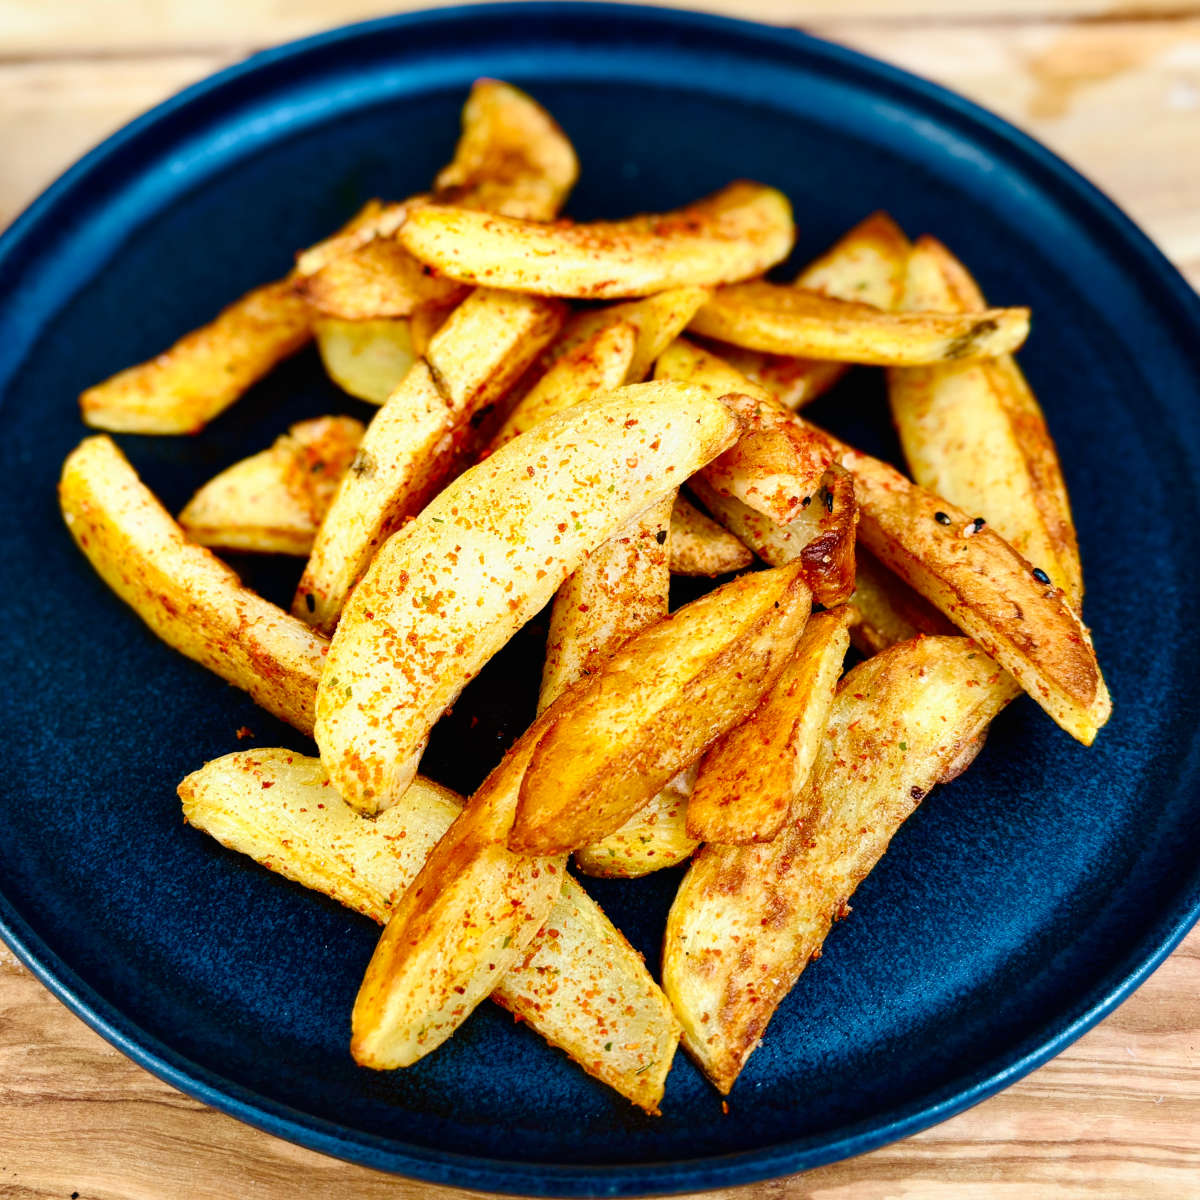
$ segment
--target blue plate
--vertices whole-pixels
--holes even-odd
[[[0,822],[0,933],[58,997],[136,1061],[204,1101],[281,1136],[355,1161],[441,1183],[533,1194],[636,1194],[743,1184],[861,1152],[934,1123],[998,1090],[1055,1053],[1130,994],[1197,918],[1197,537],[1200,305],[1183,280],[1109,202],[1049,153],[992,116],[924,82],[797,33],[675,12],[593,4],[443,10],[367,24],[260,55],[180,95],[107,141],[40,198],[0,241],[0,474],[8,490],[0,515],[7,670],[0,700],[6,767]],[[719,1098],[680,1055],[658,1120],[643,1116],[488,1005],[445,1047],[411,1070],[382,1075],[355,1068],[347,1052],[350,1005],[377,934],[369,923],[226,852],[181,822],[175,784],[204,761],[240,747],[234,731],[249,725],[260,745],[305,743],[234,691],[155,641],[89,571],[61,527],[53,492],[60,461],[83,434],[75,403],[82,387],[159,350],[248,287],[285,272],[292,251],[325,234],[367,197],[420,191],[449,153],[467,85],[485,73],[514,81],[549,105],[579,149],[584,171],[571,211],[582,218],[676,205],[742,175],[782,187],[796,203],[803,260],[876,207],[887,207],[911,233],[933,230],[966,258],[994,302],[1032,304],[1036,326],[1022,360],[1046,408],[1076,505],[1089,589],[1087,611],[1117,707],[1093,750],[1081,749],[1024,699],[996,722],[985,754],[959,782],[937,790],[910,821],[772,1024],[722,1114]],[[197,439],[120,439],[148,483],[175,510],[201,481],[303,416],[354,409],[307,351],[283,366]],[[430,750],[429,772],[460,789],[474,785],[530,714],[544,627],[535,622],[469,692]],[[660,932],[678,871],[640,882],[595,884],[594,892],[656,969]],[[819,405],[816,416],[876,452],[895,454],[878,375],[862,371]],[[238,562],[267,595],[287,601],[299,564]]]

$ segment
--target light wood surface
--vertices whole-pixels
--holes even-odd
[[[1200,3],[1168,0],[768,0],[709,0],[698,7],[805,27],[946,84],[1014,120],[1077,165],[1134,216],[1194,283],[1200,287]],[[806,1197],[816,1200],[956,1200],[1200,1198],[1200,932],[1194,932],[1135,996],[1063,1055],[997,1097],[925,1133],[858,1159],[735,1193],[747,1200]],[[225,1200],[416,1198],[432,1189],[324,1158],[259,1133],[186,1098],[129,1062],[69,1014],[0,945],[0,1196],[6,1200],[163,1200],[168,1197]],[[0,0],[0,226],[6,225],[37,192],[95,142],[156,101],[258,48],[327,27],[412,6],[369,0]]]

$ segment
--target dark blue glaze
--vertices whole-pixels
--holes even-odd
[[[931,85],[800,34],[688,14],[623,7],[527,5],[444,11],[367,24],[266,53],[193,88],[116,135],[55,184],[0,241],[0,480],[6,683],[0,701],[6,767],[0,817],[0,932],[55,993],[124,1052],[179,1087],[262,1128],[329,1153],[436,1182],[528,1194],[635,1194],[723,1186],[796,1171],[905,1136],[988,1096],[1064,1047],[1135,988],[1194,922],[1200,891],[1196,854],[1197,702],[1196,593],[1200,306],[1182,279],[1108,201],[1050,154],[997,119]],[[350,1005],[376,935],[372,925],[233,856],[181,823],[174,785],[205,760],[240,747],[234,731],[248,724],[261,744],[306,745],[239,694],[156,642],[90,572],[61,527],[53,492],[60,461],[83,433],[74,399],[83,386],[157,351],[248,287],[285,271],[292,251],[324,234],[367,197],[419,191],[448,154],[467,85],[483,73],[518,82],[550,107],[579,148],[584,172],[571,209],[582,218],[677,204],[742,175],[779,185],[796,203],[803,260],[875,207],[888,207],[910,232],[935,231],[968,261],[995,303],[1031,303],[1036,325],[1022,358],[1058,439],[1076,506],[1089,588],[1087,612],[1116,702],[1115,718],[1087,752],[1023,699],[1002,716],[971,772],[930,796],[854,899],[854,912],[782,1007],[722,1115],[718,1098],[681,1054],[659,1120],[643,1117],[497,1010],[484,1006],[449,1045],[411,1070],[382,1075],[356,1069],[346,1053]],[[175,509],[202,480],[305,415],[362,409],[330,387],[310,351],[287,363],[197,439],[119,439],[149,484]],[[543,628],[535,622],[471,690],[430,749],[429,772],[463,789],[474,785],[530,714]],[[868,448],[895,453],[878,378],[862,371],[820,404],[814,414]],[[597,883],[594,891],[652,963],[677,871],[640,883]],[[252,582],[280,601],[289,596],[299,565],[238,561]]]

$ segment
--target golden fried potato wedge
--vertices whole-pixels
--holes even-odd
[[[391,238],[406,219],[411,204],[423,202],[427,197],[417,196],[406,202],[384,204],[377,199],[372,199],[344,226],[334,234],[299,253],[296,258],[293,276],[303,279],[316,273],[338,258],[342,257],[379,238]]]
[[[897,645],[853,668],[839,686],[807,794],[797,804],[801,819],[790,818],[774,842],[750,846],[705,846],[698,852],[670,910],[664,942],[663,982],[684,1028],[684,1046],[720,1092],[727,1093],[764,1032],[774,1010],[821,947],[834,920],[846,913],[850,896],[887,849],[891,838],[952,762],[1014,693],[990,686],[1000,669],[966,638],[920,638]]]
[[[784,407],[773,394],[755,384],[712,353],[684,339],[678,339],[661,354],[655,368],[656,379],[677,379],[721,397],[742,418],[745,430],[739,442],[702,472],[705,483],[719,494],[731,497],[786,526],[808,505],[834,455],[827,439]]]
[[[318,699],[317,742],[340,794],[361,811],[377,811],[395,800],[412,777],[401,768],[464,685],[552,595],[588,552],[609,538],[618,527],[727,447],[738,434],[737,422],[725,407],[702,393],[676,384],[641,384],[573,408],[536,426],[460,476],[379,551],[351,598],[331,648],[325,684]]]
[[[1077,540],[1058,455],[1040,407],[1011,356],[996,359],[890,370],[887,381],[892,412],[913,478],[925,488],[974,513],[981,514],[1025,558],[1043,569],[1077,609],[1081,603],[1083,587]],[[937,240],[925,236],[917,241],[909,260],[901,309],[973,313],[984,308],[983,299],[963,265]]]
[[[799,560],[815,600],[826,607],[834,607],[848,600],[855,587],[855,544],[858,510],[853,481],[841,465],[831,462],[812,501],[787,525],[781,525],[731,496],[721,494],[699,474],[688,484],[711,514],[769,565],[779,566]]]
[[[687,810],[687,831],[697,840],[721,844],[741,844],[773,840],[790,811],[797,811],[822,739],[849,642],[846,607],[815,614],[808,623],[790,662],[750,717],[714,743],[702,759]]]
[[[492,443],[494,449],[536,425],[546,418],[602,393],[611,391],[625,383],[638,340],[637,328],[630,322],[620,321],[602,327],[591,337],[562,354],[516,405]]]
[[[574,856],[578,870],[589,876],[619,878],[639,878],[656,871],[675,866],[689,858],[699,843],[687,833],[687,806],[697,767],[695,763],[661,789],[649,802],[613,833],[599,841],[577,849]]]
[[[621,526],[613,537],[594,550],[560,587],[553,602],[539,700],[539,712],[544,711],[569,685],[582,678],[590,677],[621,643],[640,630],[668,616],[670,573],[666,545],[675,493],[669,493]]]
[[[297,286],[314,310],[322,315],[354,321],[407,317],[424,304],[449,305],[466,295],[467,289],[451,280],[428,271],[392,238],[377,238],[359,247],[355,251],[336,258],[315,273],[301,280]]]
[[[178,787],[186,820],[225,846],[382,924],[463,807],[462,797],[418,776],[397,805],[373,821],[362,817],[337,796],[319,759],[303,757],[285,749],[265,749],[226,755],[187,777]],[[492,996],[590,1073],[648,1111],[656,1111],[678,1040],[678,1022],[640,957],[577,882],[565,875],[561,892],[543,928],[532,938],[526,955],[499,982]]]
[[[322,362],[331,380],[349,394],[376,405],[381,405],[399,385],[418,357],[413,341],[410,319],[396,318],[362,321],[322,317],[314,320],[313,331]]]
[[[452,162],[438,174],[435,184],[437,202],[494,212],[508,217],[546,221],[557,215],[578,176],[578,161],[572,145],[548,112],[519,89],[498,80],[480,79],[473,85],[462,114],[462,131]]]
[[[847,605],[851,612],[850,638],[856,649],[868,657],[897,643],[921,634],[953,635],[956,629],[941,613],[860,545],[856,549],[855,590]]]
[[[740,540],[681,496],[678,496],[673,507],[668,542],[670,571],[674,574],[711,577],[744,569],[752,563],[754,555]]]
[[[1060,588],[1034,575],[1035,568],[984,522],[914,484],[883,462],[846,448],[840,460],[853,473],[860,514],[860,538],[875,555],[998,661],[1061,727],[1085,744],[1090,744],[1111,713],[1111,702],[1086,628]]]
[[[103,580],[163,641],[243,690],[261,706],[307,734],[313,729],[316,690],[328,643],[303,624],[241,585],[237,575],[206,548],[194,545],[142,482],[119,449],[106,435],[85,438],[65,461],[59,486],[59,503],[69,532]]]
[[[833,247],[803,270],[794,281],[795,286],[837,299],[856,301],[887,311],[894,309],[902,290],[910,245],[906,236],[886,213],[876,212],[849,231]],[[777,355],[731,346],[719,350],[731,365],[773,393],[791,409],[797,410],[830,388],[847,370],[846,364],[820,360]]]
[[[290,280],[281,280],[253,290],[223,310],[211,323],[187,334],[166,351],[141,365],[131,367],[84,391],[79,399],[85,424],[107,431],[148,434],[192,434],[200,431],[280,361],[306,345],[311,333],[311,314],[307,303]]]
[[[178,520],[188,537],[198,544],[221,549],[305,555],[310,551],[314,536],[340,478],[352,460],[364,430],[362,423],[346,416],[327,416],[296,423],[266,450],[232,465],[200,488],[181,512]]]
[[[520,787],[520,801],[508,843],[513,848],[530,854],[554,854],[597,841],[616,831],[674,776],[697,759],[715,739],[747,716],[783,669],[795,646],[810,611],[811,597],[797,566],[744,575],[684,607],[627,641],[580,690],[569,693],[571,702],[542,734]]]
[[[719,288],[692,320],[691,331],[760,351],[870,365],[904,366],[991,357],[1018,349],[1028,335],[1030,315],[1028,308],[988,309],[973,313],[906,312],[888,313],[859,302],[839,300],[794,287],[757,281]]]
[[[479,288],[460,305],[433,339],[425,358],[416,363],[370,423],[349,471],[344,475],[319,530],[293,604],[293,613],[324,632],[332,632],[348,593],[377,550],[404,518],[419,510],[441,486],[456,463],[457,452],[470,435],[470,421],[502,395],[559,327],[565,315],[557,302]]]
[[[681,286],[708,286],[753,277],[785,258],[795,237],[790,206],[783,194],[759,184],[739,182],[687,207],[666,214],[635,217],[625,221],[550,225],[501,217],[435,203],[413,211],[398,234],[400,241],[416,258],[447,277],[461,282],[545,295],[597,299],[642,296]]]

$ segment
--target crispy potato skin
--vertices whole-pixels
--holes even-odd
[[[143,364],[131,367],[84,391],[79,400],[85,425],[114,432],[153,434],[190,434],[198,432],[279,362],[304,346],[311,336],[311,317],[308,305],[289,280],[281,280],[253,290],[223,310],[212,322],[187,334],[166,351]]]
[[[996,664],[964,638],[918,638],[892,647],[851,670],[840,684],[806,794],[796,802],[782,831],[772,842],[751,846],[705,846],[698,852],[671,909],[664,941],[663,984],[683,1024],[685,1047],[721,1093],[728,1093],[778,1005],[823,944],[833,922],[846,913],[849,897],[885,852],[896,830],[1014,692],[996,684],[1004,677]]]
[[[737,433],[737,423],[724,406],[679,385],[644,384],[574,408],[537,426],[458,478],[380,550],[352,596],[331,647],[325,684],[318,698],[317,741],[338,791],[357,809],[374,812],[399,797],[412,775],[396,765],[409,760],[432,726],[470,678],[541,607],[588,552],[611,536],[615,529],[728,446]]]
[[[1084,590],[1077,541],[1058,455],[1040,407],[1011,356],[995,359],[918,368],[894,368],[887,377],[891,408],[913,478],[925,488],[974,513],[982,514],[1023,557],[1044,570],[1078,610]],[[983,298],[962,264],[939,242],[925,236],[918,240],[909,261],[902,308],[974,313],[984,307]]]
[[[873,553],[996,659],[1062,728],[1087,745],[1111,714],[1111,702],[1086,628],[1060,589],[1035,579],[1032,566],[987,525],[979,526],[971,515],[910,482],[888,465],[847,448],[840,461],[852,472],[861,515],[860,537]],[[938,511],[949,518],[949,525],[938,522]]]
[[[548,854],[572,850],[613,834],[677,773],[695,761],[715,739],[749,714],[786,665],[807,620],[811,598],[797,565],[740,577],[684,607],[625,643],[541,735],[520,788],[520,801],[508,844],[523,853]]]
[[[670,572],[674,574],[711,577],[744,569],[754,561],[753,552],[734,536],[680,495],[673,506],[668,544]]]
[[[420,510],[443,485],[471,431],[470,420],[501,397],[560,326],[566,314],[556,302],[479,289],[459,306],[431,342],[427,355],[416,363],[369,424],[351,468],[343,476],[314,541],[312,552],[293,601],[293,613],[323,632],[332,633],[351,587],[366,569],[377,550],[405,518]]]
[[[462,797],[418,776],[397,805],[373,821],[363,818],[337,796],[320,761],[273,748],[226,755],[187,777],[178,787],[186,820],[227,847],[251,857],[269,869],[332,898],[382,924],[463,807]],[[562,891],[542,929],[531,939],[526,955],[502,977],[491,996],[593,1075],[647,1111],[656,1111],[678,1040],[678,1024],[664,996],[636,952],[577,883],[565,875]]]
[[[795,519],[812,495],[833,456],[828,440],[797,418],[769,391],[752,383],[718,357],[683,339],[678,339],[662,353],[655,368],[656,378],[673,378],[700,387],[725,401],[742,419],[745,431],[739,442],[702,472],[707,485],[722,495],[729,496],[785,525]]]
[[[231,466],[199,489],[179,515],[179,523],[189,537],[198,544],[216,548],[301,555],[308,555],[316,532],[341,477],[352,461],[365,427],[350,417],[328,416],[297,423],[267,449]]]
[[[235,573],[206,549],[193,544],[141,481],[116,445],[106,435],[87,438],[66,458],[59,486],[59,502],[67,529],[103,580],[163,641],[248,693],[259,705],[306,733],[312,733],[317,687],[328,643],[303,624],[241,585]]]
[[[903,366],[991,357],[1018,349],[1028,334],[1030,314],[1025,308],[989,309],[974,313],[889,313],[855,301],[838,300],[818,293],[756,280],[720,288],[698,312],[689,327],[693,332],[759,351],[869,365]]]
[[[676,287],[713,285],[753,277],[786,257],[795,236],[790,206],[781,193],[758,184],[738,182],[707,198],[670,213],[637,217],[621,222],[545,225],[438,204],[415,209],[398,234],[402,243],[416,258],[448,277],[466,283],[545,295],[590,299],[613,299],[644,296]]]
[[[696,840],[719,844],[743,844],[773,840],[791,809],[795,815],[819,748],[849,642],[846,606],[811,616],[790,662],[750,717],[720,738],[702,758],[687,812],[687,830]]]
[[[886,311],[894,308],[901,294],[910,245],[906,236],[886,213],[876,212],[849,231],[833,247],[803,270],[794,281],[794,285],[832,298],[865,303]],[[832,387],[847,370],[846,364],[771,354],[723,344],[717,352],[738,370],[777,396],[789,409],[799,409]]]
[[[943,615],[860,545],[856,551],[855,590],[848,603],[851,613],[850,638],[856,649],[868,657],[920,634],[953,635],[956,629]]]
[[[736,499],[716,491],[699,475],[688,484],[712,515],[769,565],[778,566],[799,561],[816,602],[833,608],[849,599],[855,587],[855,539],[859,516],[853,481],[839,463],[833,462],[823,476],[815,497],[789,525],[781,525]]]
[[[637,329],[631,322],[619,321],[611,325],[601,327],[594,335],[562,354],[516,405],[492,443],[493,450],[553,415],[602,393],[611,391],[625,383],[638,339]]]

